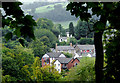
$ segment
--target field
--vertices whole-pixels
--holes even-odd
[[[36,8],[35,14],[36,13],[43,13],[48,12],[54,9],[54,5],[56,5],[61,4],[63,8],[66,7],[67,3],[55,3],[57,4],[53,4],[40,7]]]
[[[66,29],[69,28],[69,23],[72,22],[73,22],[73,25],[76,26],[77,24],[77,20],[75,21],[66,21],[58,22],[54,22],[54,24],[61,24],[65,30]]]

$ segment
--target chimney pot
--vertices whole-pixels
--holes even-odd
[[[72,43],[70,43],[71,48],[72,47]]]

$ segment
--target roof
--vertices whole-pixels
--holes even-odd
[[[95,49],[95,46],[93,45],[76,45],[80,48],[78,49]]]
[[[66,64],[70,62],[73,58],[65,58],[59,57],[61,58],[56,58],[56,60],[57,60],[61,63],[66,63]]]
[[[46,54],[50,57],[52,57],[56,58],[60,56],[61,52],[51,52],[49,53]]]
[[[73,50],[75,49],[71,46],[57,46],[56,49],[59,50],[63,51],[64,50]]]
[[[77,57],[74,59],[78,59],[80,62],[80,59],[83,57]]]
[[[61,37],[59,39],[67,40],[66,39],[68,38],[66,37]]]

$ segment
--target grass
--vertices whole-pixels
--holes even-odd
[[[76,26],[77,24],[77,20],[75,21],[66,21],[58,22],[54,22],[54,24],[61,24],[65,30],[66,29],[69,28],[69,23],[72,22],[73,22],[73,25]]]
[[[56,5],[60,4],[64,7],[63,8],[68,4],[66,3],[55,3],[57,4],[53,4],[40,7],[36,8],[35,14],[36,13],[43,13],[48,12],[54,9],[54,5]],[[47,8],[48,7],[50,8]]]

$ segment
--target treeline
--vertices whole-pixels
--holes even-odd
[[[60,5],[62,4],[54,5],[54,9],[50,11],[41,13],[36,13],[36,7],[37,9],[36,5],[34,9],[34,6],[32,9],[31,6],[32,8],[31,4],[32,5],[31,3],[29,10],[30,9],[32,10],[27,12],[28,13],[34,16],[34,19],[37,20],[39,18],[45,18],[49,19],[53,21],[65,21],[78,20],[78,19],[74,17],[76,16],[71,16],[70,12],[66,11],[66,9],[62,7],[64,6]],[[48,5],[48,10],[50,8]],[[47,6],[47,3],[46,4]],[[51,4],[52,4],[52,3],[51,2]],[[59,11],[58,12],[58,10],[59,10]]]
[[[59,2],[32,2],[34,3],[25,4],[21,7],[25,10],[28,9],[35,9],[35,8],[48,5],[57,3]],[[31,5],[32,5],[32,6],[31,7]]]

